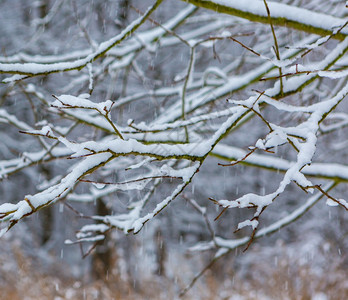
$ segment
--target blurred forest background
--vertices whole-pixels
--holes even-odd
[[[183,290],[183,299],[348,299],[348,243],[347,208],[337,203],[338,199],[347,199],[348,164],[347,143],[348,106],[345,99],[348,59],[346,54],[348,9],[344,0],[286,0],[274,1],[311,12],[342,19],[344,25],[319,34],[265,21],[260,22],[202,7],[199,1],[164,0],[136,30],[92,61],[70,71],[61,69],[34,74],[36,65],[28,65],[28,74],[16,69],[18,64],[34,63],[46,66],[61,62],[70,64],[99,51],[101,43],[120,35],[127,26],[144,15],[155,0],[37,0],[2,0],[0,4],[0,139],[0,204],[17,203],[29,195],[34,195],[64,182],[64,176],[78,169],[85,156],[68,159],[74,152],[52,136],[61,136],[77,143],[96,141],[102,145],[114,139],[128,141],[133,139],[153,149],[153,153],[122,155],[75,182],[41,209],[20,221],[2,205],[0,209],[3,233],[9,224],[14,226],[0,238],[0,299],[177,299]],[[237,199],[249,193],[268,195],[277,190],[285,173],[298,158],[295,150],[304,140],[290,135],[285,141],[267,148],[269,127],[292,128],[304,123],[308,116],[300,111],[293,112],[261,99],[275,87],[281,90],[269,97],[290,105],[307,107],[343,93],[342,101],[331,110],[316,132],[317,139],[312,169],[300,169],[318,189],[308,193],[309,187],[293,180],[258,218],[252,205],[229,209],[217,199]],[[259,109],[250,108],[224,133],[204,159],[194,153],[225,126],[242,105],[225,99],[245,100],[252,96],[261,101]],[[113,102],[109,115],[81,106],[71,110],[60,95],[70,95],[96,103]],[[182,157],[165,158],[170,145],[178,145]],[[288,12],[272,10],[272,2],[268,1],[271,15],[264,14],[264,21]],[[337,75],[320,75],[317,68],[342,72]],[[119,133],[108,125],[108,115],[118,129]],[[248,226],[237,231],[238,224],[246,220]],[[280,225],[276,222],[290,216],[290,221]],[[157,214],[157,203],[167,207]],[[303,210],[294,218],[291,214],[299,208]],[[290,82],[291,78],[300,78],[304,82]],[[222,167],[237,159],[240,163]],[[263,227],[270,231],[257,235]],[[184,290],[197,277],[194,285]],[[304,208],[309,198],[314,200]]]

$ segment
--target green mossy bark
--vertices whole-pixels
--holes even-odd
[[[191,0],[181,0],[190,3],[196,6],[212,10],[218,12],[232,15],[255,22],[269,24],[268,16],[262,16],[232,8],[230,7],[215,3],[213,1]],[[293,21],[285,18],[276,18],[271,16],[272,24],[274,25],[292,28],[297,30],[322,36],[331,35],[332,31],[312,26],[298,22]],[[343,33],[339,33],[333,36],[334,39],[343,40],[347,35]]]

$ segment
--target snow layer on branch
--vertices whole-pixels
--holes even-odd
[[[0,109],[0,122],[5,123],[11,124],[21,129],[22,130],[31,130],[32,128],[22,121],[18,120],[18,118],[10,114],[4,109]]]
[[[306,9],[293,6],[281,3],[271,1],[267,1],[270,12],[272,18],[279,18],[296,22],[301,24],[323,29],[329,31],[333,31],[334,29],[342,27],[346,21],[329,15],[312,11]],[[259,16],[268,17],[264,2],[259,0],[250,0],[246,1],[234,0],[202,0],[202,2],[209,2],[239,10],[248,13]],[[348,29],[344,28],[341,33],[348,34]]]
[[[300,217],[308,210],[317,202],[319,201],[322,196],[322,194],[318,192],[307,200],[306,203],[301,206],[288,215],[270,225],[260,229],[255,233],[254,239],[256,239],[275,232],[279,231],[283,227],[295,221]],[[251,236],[246,236],[242,238],[238,239],[224,239],[218,236],[214,237],[214,242],[209,242],[197,245],[197,247],[192,249],[199,251],[206,249],[210,249],[216,246],[225,250],[227,249],[231,250],[247,244],[250,240]],[[327,191],[332,188],[336,184],[333,182],[329,182],[323,189]],[[249,219],[244,224],[248,225]]]
[[[91,157],[88,157],[79,163],[75,165],[71,172],[67,176],[62,179],[60,183],[45,190],[33,196],[31,195],[25,196],[31,203],[35,208],[46,204],[60,197],[74,186],[79,178],[87,173],[91,169],[100,165],[105,162],[111,157],[111,153],[100,153],[102,154],[97,154]]]
[[[12,221],[17,221],[22,218],[26,215],[32,213],[37,209],[43,206],[48,205],[54,202],[60,198],[66,195],[75,185],[79,178],[85,175],[90,170],[99,166],[108,161],[111,157],[111,153],[101,153],[86,158],[82,161],[74,166],[71,172],[62,179],[59,183],[55,185],[50,187],[43,191],[34,195],[29,195],[25,196],[25,200],[18,202],[15,207],[6,203],[0,206],[0,212],[8,217],[5,218]]]
[[[272,131],[268,136],[271,136],[274,132],[276,139],[269,146],[276,146],[279,141],[283,144],[286,135],[292,135],[304,138],[304,142],[296,144],[298,149],[297,161],[288,168],[276,191],[270,194],[263,196],[252,194],[247,194],[235,200],[222,200],[218,201],[219,205],[229,208],[237,207],[241,208],[248,207],[256,207],[256,211],[254,215],[256,221],[265,207],[271,204],[274,199],[284,192],[286,187],[292,181],[308,191],[313,192],[313,184],[301,173],[302,169],[311,163],[314,154],[316,150],[317,134],[319,124],[323,117],[333,109],[348,93],[348,82],[334,97],[311,106],[312,112],[307,120],[295,127],[290,127],[286,128],[272,125],[284,137],[280,139],[276,131]],[[257,103],[253,100],[256,96],[241,102],[246,107],[253,107]],[[249,220],[239,224],[240,228],[249,225],[255,229],[258,223],[253,223]],[[340,55],[340,48],[347,43],[348,37],[334,51],[336,55]],[[261,149],[266,149],[265,142],[259,140],[257,144]],[[260,101],[257,97],[255,101]],[[272,141],[272,136],[269,140]],[[345,201],[342,205],[345,206]]]
[[[72,96],[73,95],[60,95],[62,96],[58,96],[56,100],[51,104],[54,107],[63,109],[70,108],[76,108],[93,109],[97,110],[102,114],[107,115],[110,110],[113,104],[114,103],[110,100],[104,101],[106,102],[95,103],[85,98]]]
[[[9,160],[0,161],[0,178],[6,177],[9,174],[26,167],[34,164],[42,160],[49,159],[47,155],[47,150],[43,150],[36,152],[23,152],[22,157]],[[64,147],[54,147],[50,152],[52,156],[57,158],[60,157],[64,157],[72,154],[72,152]]]
[[[124,29],[116,36],[108,40],[101,43],[94,52],[88,55],[84,58],[69,62],[61,62],[49,64],[27,63],[22,64],[20,63],[7,64],[5,63],[0,63],[0,73],[14,73],[26,75],[34,75],[45,74],[54,72],[67,71],[81,68],[92,62],[100,56],[105,53],[118,43],[125,39],[130,33],[142,24],[152,9],[150,6],[144,15],[135,20]],[[158,2],[154,3],[154,7],[160,3]]]
[[[223,84],[217,87],[205,87],[194,93],[187,95],[185,103],[185,111],[190,112],[200,107],[227,95],[232,92],[240,89],[254,81],[262,76],[273,68],[274,64],[269,61],[267,61],[260,66],[248,72],[235,76],[229,76]],[[182,109],[182,105],[180,101],[178,101],[165,111],[166,113],[158,117],[154,123],[155,125],[171,122],[181,117]],[[311,36],[295,44],[295,47],[315,41],[315,37]],[[279,87],[274,87],[276,88],[266,90],[265,94],[271,97],[279,93]],[[286,58],[294,55],[299,51],[296,49],[289,49],[284,52],[283,57]],[[299,82],[297,81],[292,84],[292,89],[299,87]],[[304,80],[310,80],[307,76]],[[251,103],[255,103],[256,97]]]
[[[344,207],[347,211],[348,209],[348,202],[346,200],[342,199],[338,199],[335,201],[331,199],[327,199],[326,204],[329,206],[336,206],[340,205]]]
[[[60,140],[70,149],[75,152],[71,157],[77,157],[92,154],[90,153],[109,152],[119,155],[130,155],[128,154],[141,155],[157,156],[160,158],[175,158],[173,157],[192,159],[203,157],[210,150],[211,146],[209,142],[181,144],[176,145],[164,144],[152,144],[146,145],[141,143],[134,139],[124,140],[116,139],[103,141],[103,140],[97,142],[91,141],[78,144],[79,143],[72,143],[61,137]]]
[[[244,221],[239,223],[238,226],[238,230],[243,228],[247,226],[251,226],[253,228],[251,229],[256,229],[258,226],[259,222],[256,220],[246,220]]]

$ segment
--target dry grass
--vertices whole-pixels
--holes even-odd
[[[253,250],[252,257],[259,258],[242,267],[248,269],[241,272],[233,270],[234,263],[232,258],[220,262],[211,269],[183,299],[200,299],[204,300],[217,299],[231,300],[272,299],[310,300],[319,299],[348,299],[348,280],[344,257],[340,256],[328,258],[327,263],[318,266],[311,261],[292,258],[286,251],[278,257],[265,256],[264,252],[258,254],[258,250]],[[53,266],[49,274],[45,273],[28,259],[23,254],[19,248],[13,247],[12,254],[16,261],[17,270],[10,272],[0,268],[0,286],[1,290],[0,299],[22,300],[39,299],[52,299],[56,300],[69,299],[79,300],[112,299],[132,300],[141,299],[178,299],[177,294],[178,288],[172,279],[151,275],[146,280],[142,280],[135,290],[129,280],[121,279],[116,268],[112,269],[107,279],[95,281],[86,278],[78,280],[55,271]],[[1,257],[0,262],[2,266],[5,258]],[[243,278],[238,274],[243,272]]]

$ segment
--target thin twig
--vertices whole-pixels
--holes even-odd
[[[277,40],[276,36],[272,22],[272,21],[269,8],[267,4],[266,0],[264,0],[264,2],[267,12],[269,23],[270,24],[273,37],[275,46],[275,50],[276,56],[278,61],[280,61],[280,54]],[[282,96],[283,94],[283,86],[282,75],[282,71],[281,67],[279,67],[280,85],[280,92]]]
[[[182,195],[182,199],[183,198],[190,203],[193,208],[198,212],[201,213],[204,219],[208,230],[213,240],[214,240],[215,236],[215,232],[211,223],[208,218],[205,207],[200,207],[198,203],[194,200],[187,197],[185,196],[187,195]]]
[[[233,166],[243,161],[245,161],[245,159],[246,159],[254,152],[255,152],[256,149],[259,149],[255,147],[256,148],[251,149],[251,151],[247,153],[244,157],[240,159],[235,161],[235,162],[227,164],[224,164],[218,163],[218,165],[226,167],[227,166]]]
[[[180,179],[183,177],[173,176],[169,176],[164,175],[160,176],[154,176],[144,177],[137,179],[127,181],[123,182],[116,183],[108,182],[101,182],[91,181],[93,180],[80,179],[80,182],[93,183],[97,184],[112,185],[119,185],[132,183],[141,181],[151,179],[159,179],[168,178],[173,179],[175,178]]]

